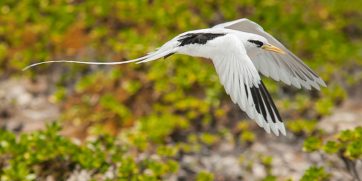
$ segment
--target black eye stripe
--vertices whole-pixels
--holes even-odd
[[[257,47],[259,47],[263,46],[263,42],[256,40],[248,40],[248,41],[257,45]]]

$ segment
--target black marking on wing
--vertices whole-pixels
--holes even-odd
[[[258,113],[262,115],[265,121],[268,121],[267,117],[269,114],[271,118],[274,124],[275,122],[276,124],[277,120],[282,121],[281,117],[270,95],[262,81],[260,81],[260,83],[257,88],[254,86],[250,88],[252,98],[255,105],[255,108]],[[245,88],[247,87],[244,84]]]
[[[265,93],[270,104],[268,105],[271,105],[274,112],[280,122],[283,122],[281,117],[271,97],[269,93],[265,87],[264,83],[261,81],[261,86],[263,90],[264,94]]]
[[[191,33],[181,36],[179,40],[178,40],[180,43],[179,47],[192,44],[206,44],[206,42],[213,39],[217,37],[223,36],[226,34],[222,33]]]
[[[272,100],[269,100],[268,95],[268,93],[266,89],[263,84],[260,84],[260,86],[262,90],[263,91],[260,91],[262,95],[263,99],[265,102],[265,104],[272,120],[275,124],[276,120],[273,112],[273,106],[271,105],[275,105],[274,104]],[[278,114],[279,114],[276,109],[275,107],[275,109],[277,113]],[[266,117],[265,115],[264,117]]]
[[[170,53],[166,55],[163,57],[165,59],[174,54],[176,53]]]
[[[249,97],[247,87],[244,83],[245,93],[246,91],[246,97],[248,98]]]

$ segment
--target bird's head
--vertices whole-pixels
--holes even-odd
[[[245,45],[246,48],[259,48],[268,51],[277,52],[275,53],[285,54],[285,52],[281,49],[269,43],[267,39],[261,36],[255,35],[250,37],[249,36],[246,40]]]

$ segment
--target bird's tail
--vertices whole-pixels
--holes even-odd
[[[22,69],[24,71],[33,67],[44,64],[55,63],[73,63],[80,64],[97,65],[112,65],[125,64],[140,61],[139,58],[137,59],[127,61],[115,62],[94,62],[80,61],[66,60],[62,60],[46,61],[35,63],[28,66]],[[141,58],[143,58],[142,56]]]
[[[163,57],[167,57],[175,53],[178,50],[174,47],[167,47],[163,46],[156,51],[148,54],[148,55],[135,59],[126,61],[108,62],[98,62],[94,61],[89,62],[85,61],[62,60],[49,61],[45,61],[32,64],[24,68],[23,71],[39,65],[53,63],[74,63],[79,64],[98,65],[115,65],[131,63],[143,63],[151,61],[156,60]]]

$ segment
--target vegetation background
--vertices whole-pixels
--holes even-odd
[[[362,119],[362,1],[314,0],[299,1],[257,0],[238,1],[194,0],[187,1],[157,0],[112,1],[82,0],[0,0],[0,7],[0,180],[354,180],[362,180]],[[265,78],[266,83],[287,125],[288,135],[284,137],[267,134],[245,115],[226,95],[210,62],[197,58],[175,55],[167,59],[141,65],[103,66],[92,66],[69,64],[56,64],[40,66],[27,71],[20,71],[27,65],[43,60],[57,60],[62,59],[111,61],[133,59],[151,51],[181,32],[209,27],[219,23],[245,17],[256,21],[299,56],[327,82],[328,86],[320,91],[299,90]]]

